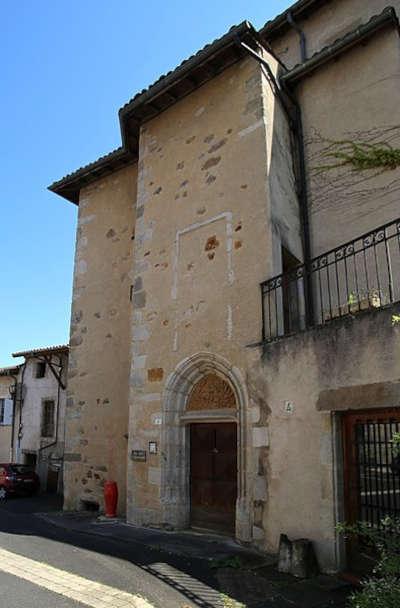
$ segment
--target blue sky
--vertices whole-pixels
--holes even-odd
[[[19,350],[68,342],[77,207],[46,190],[50,183],[120,145],[117,111],[129,98],[207,43],[220,36],[232,25],[248,18],[257,28],[290,5],[288,0],[246,2],[238,0],[205,0],[201,2],[149,0],[143,3],[129,0],[3,0],[1,7],[0,50],[2,59],[0,109],[1,156],[0,171],[1,231],[0,366],[14,363],[10,353]]]

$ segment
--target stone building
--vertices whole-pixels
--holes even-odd
[[[66,390],[66,384],[68,364],[68,345],[59,345],[13,353],[13,357],[23,357],[24,361],[19,367],[16,387],[13,392],[14,406],[14,412],[12,462],[32,465],[41,479],[41,490],[63,494],[63,481],[62,468],[64,449]]]
[[[18,365],[12,366],[0,368],[0,462],[9,462],[12,454],[12,441],[13,407],[13,390],[17,381],[19,371],[19,367]]]
[[[384,514],[398,514],[398,481],[391,469],[391,440],[400,420],[399,233],[400,62],[398,17],[400,1],[390,7],[382,0],[302,0],[257,31],[247,21],[235,27],[130,100],[119,112],[122,147],[54,183],[49,189],[79,206],[72,310],[64,468],[66,509],[79,509],[89,504],[102,508],[102,484],[107,477],[117,480],[120,493],[119,509],[130,522],[142,525],[194,526],[221,530],[268,551],[276,551],[281,533],[313,540],[322,569],[329,572],[344,566],[345,555],[334,525],[344,519],[361,519],[376,524]]]

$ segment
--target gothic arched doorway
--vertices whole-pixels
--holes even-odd
[[[229,504],[231,509],[234,501],[234,513],[230,517],[230,530],[234,521],[235,538],[245,542],[252,541],[252,502],[253,488],[249,446],[251,442],[251,429],[247,417],[247,407],[248,399],[243,378],[239,370],[222,357],[213,353],[199,352],[183,360],[168,377],[163,398],[162,462],[161,469],[161,500],[163,507],[163,521],[179,528],[190,526],[192,521],[191,494],[193,482],[191,472],[191,430],[196,425],[203,425],[196,428],[207,434],[206,425],[216,425],[213,430],[222,433],[223,425],[232,425],[224,438],[214,436],[212,450],[225,441],[230,447],[230,472],[234,466],[236,473],[236,488],[231,486]],[[236,457],[236,463],[232,467],[233,451]]]
[[[233,390],[226,381],[215,374],[209,373],[199,380],[192,389],[187,402],[186,411],[188,416],[198,415],[200,420],[205,411],[209,414],[207,421],[190,422],[190,522],[191,526],[235,533],[235,514],[237,494],[237,422],[223,421],[224,415],[235,414],[237,407]],[[210,420],[219,415],[220,421]]]

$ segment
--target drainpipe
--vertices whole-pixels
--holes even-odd
[[[23,397],[23,391],[24,385],[23,383],[26,366],[27,365],[27,361],[25,358],[22,368],[21,378],[21,382],[20,384],[21,386],[20,397],[18,401],[16,393],[16,402],[19,401],[19,418],[18,437],[18,449],[20,449],[21,443],[21,439],[20,434],[22,426],[22,411],[24,398]]]
[[[311,259],[311,252],[309,218],[309,212],[304,144],[304,137],[301,110],[300,106],[293,92],[286,87],[282,88],[280,84],[275,77],[267,61],[249,46],[238,39],[238,44],[245,50],[265,68],[267,78],[269,82],[274,95],[278,98],[286,114],[295,144],[298,162],[297,175],[297,194],[299,202],[304,256],[304,262],[306,273],[304,280],[306,311],[306,324],[309,328],[314,325],[314,305],[312,295],[312,284],[310,271]],[[270,54],[269,48],[265,48],[261,39],[257,39],[256,42],[260,48]]]
[[[292,28],[296,30],[299,36],[300,42],[300,52],[301,62],[303,63],[307,60],[306,42],[306,38],[304,32],[294,20],[291,11],[288,11],[286,15],[287,21]]]

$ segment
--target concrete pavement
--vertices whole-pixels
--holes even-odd
[[[89,605],[93,608],[117,607],[116,596],[128,608],[236,608],[243,606],[250,608],[343,608],[349,588],[337,579],[323,576],[311,581],[299,581],[276,572],[271,559],[239,546],[231,540],[214,535],[206,536],[198,534],[136,528],[119,521],[112,523],[91,517],[60,512],[60,501],[55,498],[41,496],[31,499],[14,499],[0,505],[0,608],[36,608],[39,600],[41,608],[75,608]]]

